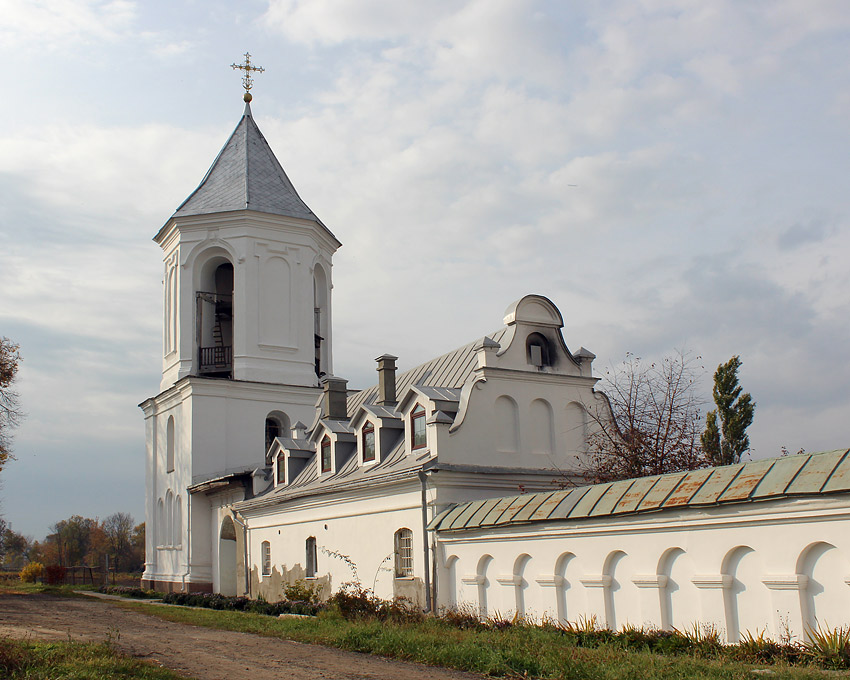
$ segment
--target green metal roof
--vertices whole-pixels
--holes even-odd
[[[549,491],[454,505],[446,509],[431,521],[428,528],[445,531],[470,530],[484,527],[558,520],[574,520],[694,507],[758,501],[797,496],[816,495],[850,491],[850,448],[826,452],[752,461],[733,465],[653,476],[557,491]]]

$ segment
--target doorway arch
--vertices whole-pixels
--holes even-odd
[[[223,595],[232,596],[237,595],[237,551],[236,528],[233,521],[230,517],[225,517],[222,522],[220,531],[219,542],[219,577],[218,592]]]

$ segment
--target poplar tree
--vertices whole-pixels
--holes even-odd
[[[749,393],[743,393],[738,377],[738,370],[742,363],[737,354],[724,364],[719,365],[714,375],[713,398],[717,408],[706,415],[706,426],[701,438],[702,446],[707,459],[714,465],[726,465],[740,462],[742,455],[749,450],[749,440],[746,430],[752,422],[756,405]]]

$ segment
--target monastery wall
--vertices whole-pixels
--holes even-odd
[[[692,630],[694,626],[715,626],[728,642],[737,642],[742,634],[765,631],[772,638],[802,639],[807,628],[847,626],[850,621],[850,494],[826,496],[579,520],[568,523],[550,521],[493,528],[438,532],[438,605],[442,607],[473,607],[486,617],[511,618],[516,614],[538,621],[578,622],[593,619],[599,627],[619,629],[628,624],[664,629]]]

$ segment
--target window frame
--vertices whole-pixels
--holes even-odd
[[[377,455],[376,442],[377,444],[375,428],[372,422],[367,420],[364,425],[361,431],[361,442],[362,454],[361,459],[363,463],[371,463],[376,461]],[[367,442],[370,437],[368,436],[371,435],[371,457],[367,457]]]
[[[403,527],[394,532],[394,578],[412,578],[414,574],[413,533],[409,528]]]
[[[261,544],[262,576],[271,576],[271,547],[269,541],[263,541]]]
[[[276,476],[276,484],[286,484],[286,466],[285,455],[281,452],[276,458],[277,473]]]
[[[317,578],[317,573],[318,569],[317,562],[317,551],[316,538],[313,536],[306,538],[305,545],[305,551],[306,555],[305,560],[305,579]]]
[[[332,460],[331,441],[329,436],[325,434],[320,443],[320,470],[322,474],[332,472],[333,467]]]
[[[425,419],[426,413],[424,406],[417,402],[410,413],[410,429],[411,427],[410,442],[411,450],[419,450],[427,447],[427,431]],[[421,422],[421,443],[417,444],[417,428]]]

